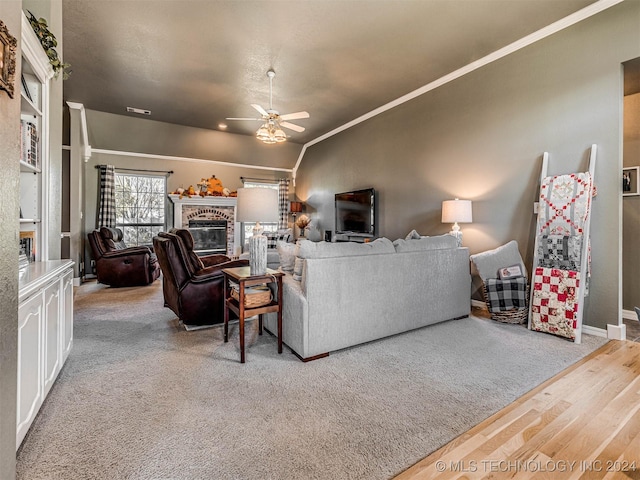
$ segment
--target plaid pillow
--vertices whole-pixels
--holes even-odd
[[[266,232],[262,233],[267,237],[267,249],[277,249],[277,241],[282,241],[288,243],[291,237],[291,233],[289,229],[285,229],[275,232]]]
[[[272,249],[277,248],[277,244],[278,236],[277,232],[264,232],[263,235],[267,237],[267,247],[268,249]]]
[[[505,280],[495,279],[488,279],[485,283],[489,311],[493,313],[520,308],[526,308],[526,291],[527,281],[525,277],[519,277]]]

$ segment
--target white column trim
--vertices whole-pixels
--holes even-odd
[[[83,104],[75,102],[66,102],[70,109],[79,110],[80,114],[81,122],[81,134],[82,146],[83,150],[82,155],[84,162],[87,162],[91,156],[92,152],[92,149],[89,143],[88,137],[88,133],[86,116],[86,112]]]

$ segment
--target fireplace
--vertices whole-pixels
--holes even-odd
[[[240,225],[235,221],[236,197],[211,196],[205,197],[182,197],[178,195],[168,194],[169,199],[173,204],[173,227],[190,229],[196,243],[195,248],[199,254],[221,253],[232,257],[239,254],[240,248]]]
[[[227,220],[190,219],[188,223],[189,230],[193,236],[194,242],[194,252],[199,255],[220,254],[226,254],[227,250]]]

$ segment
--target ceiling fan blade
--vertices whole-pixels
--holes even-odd
[[[280,115],[280,119],[285,120],[292,120],[309,118],[309,113],[305,111],[301,111],[301,112],[292,113],[288,114]]]
[[[257,104],[251,104],[252,107],[257,110],[260,114],[264,116],[268,116],[268,114],[266,110],[264,108]]]
[[[263,119],[261,118],[248,118],[240,117],[242,118],[227,117],[226,120],[230,120],[253,121],[263,121]]]
[[[305,131],[305,128],[288,122],[281,122],[280,125],[282,127],[290,129],[297,132],[301,132]]]

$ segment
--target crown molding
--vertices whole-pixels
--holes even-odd
[[[307,148],[314,145],[387,111],[459,78],[515,52],[584,20],[624,1],[625,0],[600,0],[545,27],[471,63],[382,106],[371,111],[304,144],[301,152],[293,170],[294,186],[298,169],[303,159]]]

